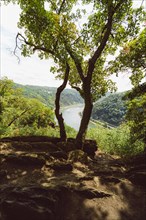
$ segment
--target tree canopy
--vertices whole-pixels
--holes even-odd
[[[143,83],[143,84],[136,87],[126,95],[129,100],[128,105],[128,109],[127,113],[126,118],[130,127],[131,137],[131,142],[134,143],[141,141],[145,144],[145,149],[146,147],[146,125],[146,87],[146,83]]]
[[[144,28],[140,33],[138,36],[133,37],[133,39],[127,42],[126,43],[121,50],[119,55],[116,59],[116,60],[110,62],[109,72],[119,73],[120,71],[124,72],[131,71],[132,74],[130,78],[134,86],[138,86],[146,75],[146,28]]]
[[[10,133],[8,130],[12,128],[13,132],[11,133],[14,134],[16,130],[19,135],[19,130],[22,128],[31,128],[33,129],[46,128],[50,126],[54,127],[54,117],[53,110],[46,106],[38,100],[36,99],[25,98],[22,94],[22,91],[19,89],[14,87],[14,85],[13,81],[7,79],[7,78],[3,78],[5,79],[0,80],[0,135],[3,134]]]

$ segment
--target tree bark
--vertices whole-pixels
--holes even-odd
[[[83,83],[84,98],[85,104],[82,117],[79,130],[77,135],[76,138],[76,148],[78,149],[82,149],[82,146],[84,142],[87,130],[91,115],[93,106],[91,91],[91,81],[86,78],[85,79]]]
[[[59,125],[60,133],[60,137],[62,141],[66,141],[67,137],[64,123],[64,120],[62,116],[62,113],[60,113],[60,99],[62,91],[64,90],[67,84],[69,75],[70,68],[67,62],[66,66],[66,70],[65,73],[64,80],[61,86],[57,88],[56,96],[55,101],[55,114]]]

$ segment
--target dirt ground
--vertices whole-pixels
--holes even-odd
[[[63,144],[57,139],[49,139],[41,137],[39,138],[35,137],[31,138],[24,137],[23,139],[17,138],[0,140],[0,220],[76,220],[146,220],[146,159],[145,154],[126,160],[118,159],[109,155],[97,152],[94,157],[89,157],[85,152],[78,150],[72,150],[73,144]]]

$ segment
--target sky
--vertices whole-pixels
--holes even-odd
[[[21,55],[19,51],[18,53],[20,60],[20,64],[17,58],[13,53],[15,46],[15,38],[19,30],[17,27],[17,23],[19,19],[20,10],[19,6],[10,4],[5,7],[2,3],[0,14],[1,18],[0,27],[1,31],[0,42],[1,49],[0,50],[0,63],[1,61],[0,70],[0,76],[1,78],[5,76],[17,83],[24,84],[44,86],[55,87],[59,86],[61,83],[61,81],[55,79],[55,76],[50,72],[50,68],[54,61],[48,60],[41,60],[35,55],[26,58]],[[112,80],[117,83],[118,91],[123,91],[127,90],[131,88],[131,84],[128,78],[127,74],[119,74],[119,77],[113,76]],[[140,6],[142,2],[146,8],[146,0],[134,0],[134,6]]]

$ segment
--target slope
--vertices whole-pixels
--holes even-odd
[[[29,98],[35,98],[39,100],[48,106],[50,106],[54,107],[55,96],[56,90],[58,88],[53,87],[39,86],[27,85],[15,84],[15,87],[18,88],[22,89],[23,91],[24,96],[28,97]],[[61,97],[61,106],[66,106],[76,104],[83,103],[83,100],[77,91],[72,89],[65,89],[62,94]]]
[[[95,103],[93,108],[92,115],[92,119],[97,120],[103,121],[115,126],[121,125],[119,124],[124,121],[124,117],[126,113],[126,102],[123,98],[125,94],[125,92],[121,92],[123,93],[116,93],[108,95],[108,96],[101,99]]]

